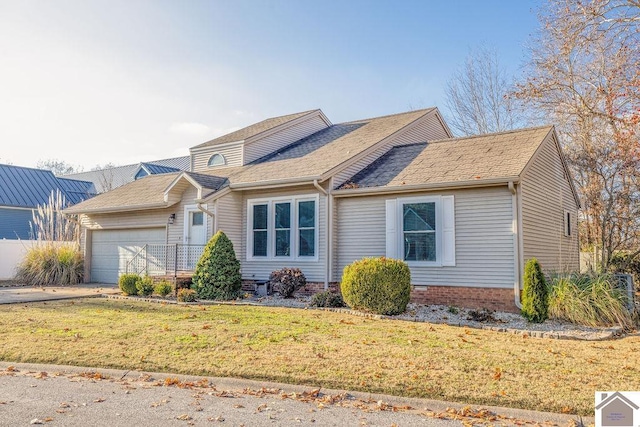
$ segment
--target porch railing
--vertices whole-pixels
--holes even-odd
[[[194,271],[196,264],[204,250],[205,245],[165,244],[146,244],[126,263],[126,272],[151,276],[177,276],[183,273],[190,273]]]

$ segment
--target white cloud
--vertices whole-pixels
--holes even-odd
[[[169,128],[170,132],[189,135],[196,135],[198,136],[205,135],[210,132],[210,128],[206,125],[201,123],[193,122],[178,122],[172,124]]]

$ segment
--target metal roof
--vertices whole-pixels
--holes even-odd
[[[65,197],[68,204],[74,204],[92,197],[95,193],[92,189],[91,183],[66,179],[59,179],[49,170],[36,169],[17,166],[0,164],[0,206],[31,208],[48,203],[49,196],[58,189]]]
[[[65,175],[64,178],[78,179],[92,182],[98,194],[106,191],[117,188],[134,180],[134,176],[141,165],[156,167],[160,170],[162,168],[171,168],[174,170],[168,171],[151,173],[169,173],[177,171],[186,171],[190,170],[190,156],[183,156],[174,158],[157,160],[141,163],[139,163],[92,171]]]

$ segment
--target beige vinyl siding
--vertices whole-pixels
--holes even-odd
[[[247,260],[247,201],[251,199],[261,199],[265,198],[309,195],[314,196],[320,193],[313,186],[303,188],[299,188],[277,191],[246,192],[243,196],[242,209],[242,247],[238,254],[241,261],[243,279],[254,280],[267,280],[271,272],[277,269],[287,267],[300,268],[305,275],[308,282],[324,282],[325,278],[326,240],[326,197],[320,194],[318,199],[318,256],[317,261],[279,260]]]
[[[449,137],[445,129],[433,111],[408,129],[402,131],[397,135],[383,144],[377,147],[376,149],[334,176],[334,188],[339,186],[346,182],[360,171],[372,163],[377,159],[383,155],[390,149],[395,146],[447,138]]]
[[[523,243],[524,261],[536,257],[545,272],[558,272],[577,271],[579,267],[577,224],[574,219],[573,235],[569,237],[564,237],[564,209],[571,210],[573,218],[577,218],[577,207],[571,193],[558,150],[551,133],[542,144],[522,180],[521,189]]]
[[[233,244],[236,254],[239,258],[243,247],[242,238],[242,227],[243,229],[242,214],[243,199],[241,193],[232,192],[217,200],[215,207],[217,230],[223,231],[229,238]]]
[[[475,287],[508,288],[513,287],[514,273],[514,238],[512,226],[511,194],[506,186],[500,187],[410,194],[410,196],[455,195],[455,217],[456,265],[448,267],[411,267],[412,285],[441,285]],[[392,195],[381,196],[344,198],[336,199],[338,228],[337,245],[337,265],[334,269],[334,280],[339,281],[343,268],[355,260],[368,256],[385,256],[385,201],[396,197]],[[399,197],[410,197],[404,194]]]
[[[272,153],[284,147],[321,130],[329,126],[318,114],[299,123],[290,126],[267,136],[245,144],[244,161],[246,165],[264,156]]]
[[[237,142],[239,143],[226,144],[219,146],[213,146],[203,151],[198,151],[191,154],[191,171],[196,172],[209,171],[220,168],[235,166],[241,166],[243,161],[243,142]],[[226,161],[226,166],[209,167],[208,164],[210,157],[217,153],[223,155]]]

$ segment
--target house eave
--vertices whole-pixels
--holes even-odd
[[[517,176],[512,177],[504,177],[492,179],[478,180],[425,184],[404,185],[400,186],[371,187],[348,189],[333,190],[332,195],[337,198],[346,197],[352,197],[372,195],[394,194],[401,193],[421,191],[456,190],[461,189],[485,187],[506,186],[510,183],[518,183],[520,178]]]
[[[66,209],[61,212],[64,214],[100,214],[117,213],[133,211],[160,209],[167,208],[175,204],[176,203],[167,203],[164,202],[160,203],[149,204],[139,205],[135,205],[112,207],[102,208],[84,209],[78,210],[70,209]]]

